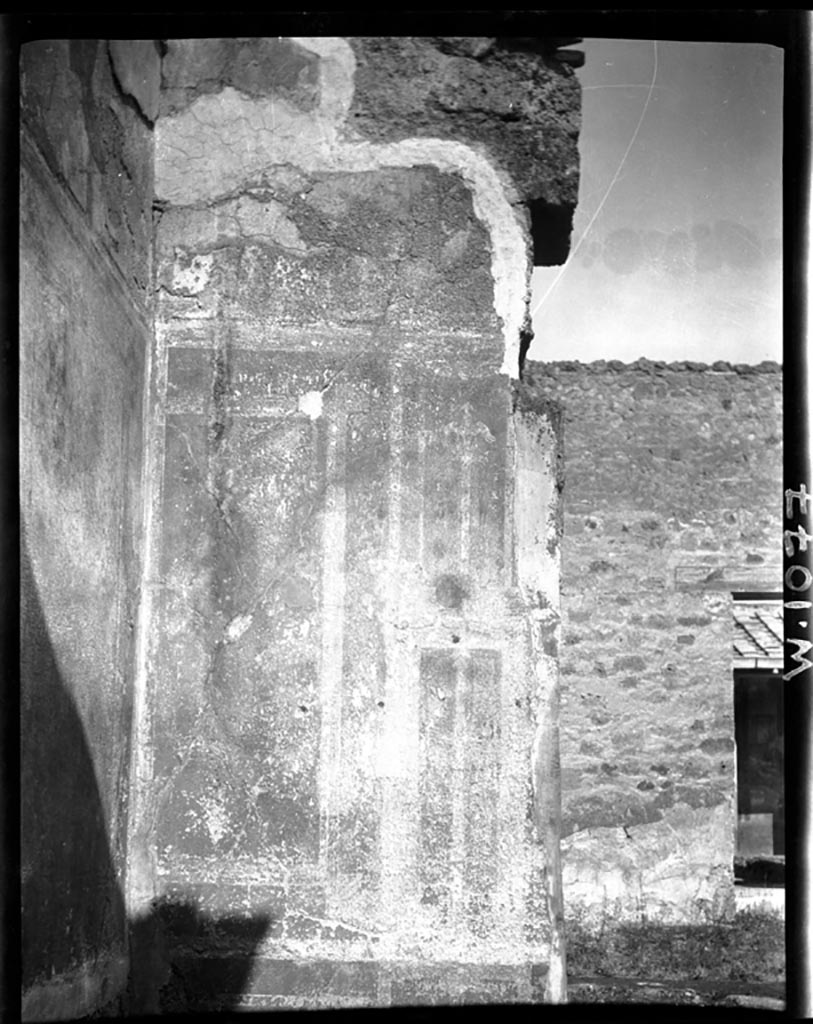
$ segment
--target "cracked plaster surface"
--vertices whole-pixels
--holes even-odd
[[[526,315],[530,275],[530,259],[525,227],[515,206],[515,189],[486,157],[466,144],[443,139],[415,138],[387,144],[370,143],[351,131],[347,119],[354,91],[355,57],[349,44],[340,38],[298,38],[293,41],[319,56],[319,104],[311,111],[303,111],[281,97],[252,98],[232,88],[198,98],[193,105],[175,116],[160,118],[156,128],[156,192],[158,199],[174,206],[206,204],[235,192],[270,168],[282,165],[294,166],[305,172],[364,172],[389,167],[407,168],[428,165],[448,174],[459,175],[471,192],[475,213],[488,230],[491,243],[495,311],[503,326],[504,352],[501,372],[512,378],[518,377],[520,334]]]

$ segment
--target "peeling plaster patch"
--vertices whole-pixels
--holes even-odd
[[[198,250],[220,247],[236,241],[257,240],[299,253],[306,253],[308,249],[293,221],[288,217],[284,205],[274,200],[249,191],[237,198],[231,198],[203,208],[173,208],[163,214],[159,244],[164,247],[163,256],[170,250],[174,241],[183,239],[183,249]]]
[[[235,213],[240,236],[244,238],[253,238],[265,240],[294,251],[302,253],[307,252],[307,247],[300,235],[296,224],[287,217],[284,206],[280,203],[272,200],[262,200],[249,193],[240,197],[237,202]]]
[[[184,265],[181,260],[177,257],[173,270],[173,279],[172,284],[173,290],[177,293],[181,292],[190,295],[198,294],[203,291],[209,282],[214,258],[211,253],[196,255],[188,264]]]
[[[308,392],[300,397],[298,403],[298,410],[306,415],[312,420],[316,420],[322,415],[323,401],[323,392],[318,390]]]
[[[320,56],[320,85],[319,110],[332,126],[333,130],[331,142],[338,142],[339,126],[346,122],[353,100],[356,60],[351,47],[344,39],[336,37],[293,37],[291,41]]]
[[[503,326],[504,354],[501,372],[512,378],[518,377],[520,335],[525,319],[530,277],[530,255],[524,225],[512,204],[517,198],[510,185],[488,159],[467,144],[440,139],[416,138],[388,144],[374,144],[353,136],[345,124],[354,91],[355,57],[347,41],[337,38],[293,38],[294,42],[320,56],[320,101],[316,109],[305,113],[280,97],[251,98],[231,88],[199,97],[190,108],[175,116],[159,119],[156,129],[156,195],[175,205],[189,205],[213,199],[236,189],[272,166],[294,165],[306,172],[363,172],[389,167],[407,168],[428,165],[461,178],[472,193],[475,215],[485,224],[491,239],[495,310]]]
[[[251,614],[246,613],[235,616],[228,624],[225,631],[225,637],[228,642],[234,642],[242,637],[251,625],[253,620]]]
[[[503,326],[504,353],[501,371],[514,379],[518,378],[520,333],[524,321],[530,260],[524,234],[516,213],[510,203],[504,186],[495,168],[481,155],[465,144],[437,139],[409,139],[402,142],[380,145],[364,142],[343,149],[337,155],[338,169],[352,171],[370,170],[386,166],[396,167],[433,166],[443,172],[460,176],[472,193],[474,212],[489,231],[492,251],[492,273],[494,281],[494,309]]]
[[[278,97],[253,99],[228,86],[219,93],[201,96],[186,110],[174,116],[159,119],[156,129],[156,195],[174,205],[189,205],[213,199],[232,191],[248,180],[259,177],[264,169],[277,165],[295,165],[308,172],[329,168],[328,126],[319,110],[305,113]]]
[[[203,821],[208,832],[213,845],[217,846],[221,839],[232,832],[232,826],[225,808],[221,800],[214,797],[200,797],[203,814]]]

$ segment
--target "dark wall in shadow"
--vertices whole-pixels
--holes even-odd
[[[111,1016],[121,1014],[187,1013],[204,1004],[211,1008],[212,996],[227,991],[217,1008],[227,1010],[237,1004],[249,977],[256,948],[269,925],[265,916],[212,917],[201,913],[183,896],[157,902],[148,918],[128,923],[120,881],[126,869],[111,853],[106,818],[83,722],[64,682],[23,540],[21,575],[21,831],[22,907],[21,961],[23,991],[44,990],[48,982],[85,964],[99,983],[95,1009]],[[230,965],[226,975],[219,971],[217,993],[197,990],[174,960],[179,947],[194,957],[215,952]],[[117,960],[130,962],[128,991],[116,990],[120,977],[109,965]],[[56,989],[39,997],[47,1000],[48,1014],[61,1012]],[[66,996],[64,1018],[75,1016],[75,1004]],[[39,1016],[45,1003],[37,1002],[34,1014]],[[206,972],[195,971],[195,977],[204,979]]]
[[[92,38],[82,42],[46,38],[20,48],[19,67],[19,437],[21,537],[21,687],[20,691],[22,967],[26,1014],[39,1017],[58,1012],[51,1001],[81,1008],[112,997],[126,980],[127,921],[119,882],[124,872],[134,665],[134,625],[141,575],[141,509],[143,381],[151,334],[147,314],[152,186],[151,133],[116,87],[107,43]]]
[[[235,1010],[249,986],[252,968],[257,950],[271,923],[267,916],[250,914],[214,916],[200,911],[191,897],[173,895],[157,900],[149,917],[131,923],[130,934],[132,961],[127,1012],[134,1014],[171,1014]]]
[[[153,188],[152,108],[160,79],[160,46],[147,37],[100,39],[96,31],[80,38],[47,34],[24,41],[12,66],[19,71],[19,160],[14,161],[15,188],[19,180],[19,400],[17,409],[21,487],[15,492],[27,537],[21,539],[21,682],[20,693],[22,981],[28,1018],[67,1018],[90,1009],[123,1009],[129,962],[137,966],[130,989],[134,1004],[157,991],[168,968],[165,911],[157,907],[149,922],[128,923],[122,886],[126,871],[136,625],[143,560],[144,384],[152,335],[150,262]]]
[[[23,988],[105,954],[124,956],[126,944],[125,909],[109,847],[105,817],[84,729],[72,698],[64,685],[23,539],[21,558],[21,795],[22,975]]]

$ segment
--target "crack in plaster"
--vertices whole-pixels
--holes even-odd
[[[320,96],[317,109],[305,113],[280,97],[252,98],[229,86],[217,94],[202,96],[182,113],[159,120],[156,129],[156,193],[162,200],[180,206],[209,201],[269,167],[282,164],[294,165],[306,172],[366,172],[388,167],[432,166],[444,173],[458,175],[471,192],[475,214],[488,230],[491,244],[495,311],[502,325],[504,344],[501,372],[516,380],[519,374],[520,339],[527,313],[530,276],[530,258],[525,229],[515,208],[517,197],[510,181],[481,153],[465,143],[434,138],[414,138],[387,144],[370,143],[353,132],[346,124],[354,92],[355,54],[343,38],[293,38],[294,42],[319,56]],[[189,174],[189,161],[196,163],[195,173]],[[236,142],[228,146],[225,131]]]

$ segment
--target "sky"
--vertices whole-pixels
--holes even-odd
[[[535,336],[528,357],[535,360],[651,359],[742,362],[782,361],[782,49],[763,44],[587,39],[582,45],[587,61],[577,72],[583,88],[580,189],[569,258],[563,266],[534,269],[532,303]]]

